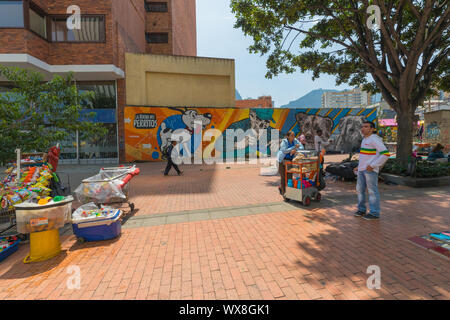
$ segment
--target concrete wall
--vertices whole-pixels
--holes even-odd
[[[142,106],[183,106],[206,107],[235,107],[235,78],[234,73],[235,67],[234,60],[177,56],[132,54],[126,53],[126,81],[127,105]]]
[[[450,126],[450,110],[441,110],[436,112],[425,113],[425,130],[424,132],[425,140],[430,143],[439,143],[447,147],[447,151],[450,146],[450,136],[449,132]]]

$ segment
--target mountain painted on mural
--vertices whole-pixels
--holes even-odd
[[[338,90],[326,89],[317,89],[310,92],[296,100],[290,102],[286,105],[281,106],[281,108],[321,108],[322,106],[322,97],[323,93],[328,92],[338,92]]]

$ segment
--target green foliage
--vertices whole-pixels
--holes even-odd
[[[297,70],[312,73],[313,80],[324,74],[335,75],[337,85],[346,83],[352,86],[362,85],[364,89],[373,93],[380,91],[385,101],[399,114],[398,142],[399,146],[397,156],[405,163],[412,150],[411,116],[420,104],[437,89],[450,91],[450,10],[449,1],[442,0],[437,1],[371,0],[362,1],[350,0],[324,1],[320,0],[231,0],[231,8],[236,17],[235,28],[241,29],[245,35],[253,38],[253,43],[249,48],[249,52],[267,56],[267,79],[282,73],[292,73]],[[381,11],[379,16],[368,8],[375,6]]]
[[[298,69],[303,72],[311,71],[315,80],[323,73],[335,75],[337,84],[347,83],[354,86],[364,85],[366,89],[376,92],[389,93],[389,103],[399,99],[400,76],[406,72],[414,72],[418,69],[427,71],[414,80],[413,93],[419,102],[422,91],[429,91],[428,78],[432,76],[433,84],[440,89],[450,89],[449,48],[450,41],[448,31],[450,15],[448,1],[401,1],[361,1],[343,0],[335,1],[313,0],[231,0],[231,8],[236,17],[235,28],[240,28],[244,34],[253,38],[253,43],[249,48],[250,52],[268,56],[267,63],[268,72],[266,76],[270,78],[283,72],[291,73]],[[382,13],[379,31],[368,28],[367,21],[374,17],[366,11],[370,5],[377,5]],[[372,74],[373,79],[368,79],[368,74]],[[385,88],[388,92],[383,92],[381,85]]]
[[[46,82],[41,74],[18,68],[0,66],[0,75],[13,84],[14,88],[9,92],[0,94],[0,163],[4,163],[14,158],[15,149],[19,148],[24,152],[44,151],[56,143],[61,142],[70,134],[78,130],[82,139],[86,138],[106,135],[106,129],[100,125],[88,121],[94,114],[85,114],[81,117],[82,108],[79,102],[90,97],[91,93],[79,93],[73,81],[73,75],[69,75],[65,78],[58,76]]]
[[[448,163],[439,163],[427,161],[420,161],[417,165],[416,172],[416,176],[419,178],[426,178],[435,177],[450,176],[450,164]]]
[[[450,176],[450,163],[440,163],[428,161],[418,161],[416,165],[416,170],[415,177],[420,178],[428,178],[435,177]],[[408,175],[407,174],[407,168],[403,165],[401,161],[394,159],[389,159],[386,163],[382,170],[382,173],[386,173],[404,176]]]
[[[407,171],[407,169],[405,165],[401,162],[395,159],[388,159],[388,160],[382,169],[382,173],[388,173],[398,175],[406,175]]]

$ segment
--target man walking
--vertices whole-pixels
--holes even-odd
[[[168,174],[172,167],[175,169],[179,176],[183,174],[183,173],[173,161],[172,156],[172,154],[173,150],[177,143],[177,141],[173,140],[172,139],[171,144],[167,149],[167,154],[168,162],[166,168],[164,172],[164,176],[168,176]]]
[[[374,133],[375,125],[373,122],[368,121],[364,121],[361,130],[364,137],[362,141],[360,151],[359,164],[357,168],[355,168],[355,174],[357,174],[357,186],[356,186],[358,198],[358,210],[354,215],[358,217],[362,217],[367,220],[377,220],[380,216],[380,198],[378,188],[378,174],[380,169],[390,157],[389,152],[383,143],[381,138]],[[369,203],[370,213],[366,215],[366,188],[369,195]]]

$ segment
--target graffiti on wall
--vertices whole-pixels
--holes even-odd
[[[448,120],[443,120],[438,122],[436,121],[431,122],[426,125],[425,136],[426,140],[429,142],[436,143],[440,143],[444,145],[448,145],[450,142],[449,131],[450,125],[450,121]]]
[[[190,138],[190,153],[196,152],[199,148],[203,149],[210,144],[213,144],[215,152],[224,154],[227,149],[225,143],[226,139],[219,139],[212,142],[202,139],[201,134],[210,129],[218,130],[223,136],[227,129],[233,130],[242,129],[244,132],[251,129],[256,133],[256,140],[262,139],[260,134],[268,132],[267,140],[269,144],[266,152],[270,154],[277,151],[270,147],[271,129],[278,130],[281,138],[289,131],[294,131],[298,137],[302,133],[306,138],[306,149],[314,149],[314,136],[318,128],[322,130],[324,138],[334,140],[327,148],[328,151],[347,152],[359,147],[362,139],[360,129],[362,122],[366,119],[374,122],[376,118],[376,109],[356,109],[352,108],[338,109],[245,109],[223,108],[204,108],[188,107],[182,108],[160,107],[125,107],[125,141],[127,161],[157,161],[164,160],[164,150],[170,145],[170,138],[173,133],[179,133]],[[233,149],[244,148],[245,154],[249,152],[248,140],[243,144],[235,142]],[[202,124],[196,126],[196,122]]]
[[[440,128],[437,122],[433,122],[427,125],[426,135],[427,139],[434,140],[440,137]]]

